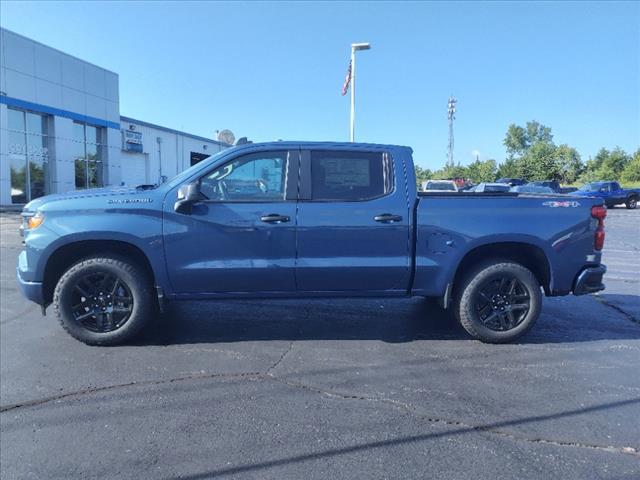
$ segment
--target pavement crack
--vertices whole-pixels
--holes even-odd
[[[274,363],[266,370],[265,375],[270,376],[272,371],[280,365],[288,354],[292,351],[294,344],[295,340],[292,340],[289,344],[288,348],[282,353],[278,360]],[[303,308],[305,312],[303,318],[299,322],[298,332],[299,338],[302,338],[302,331],[300,326],[308,319],[311,313],[311,310],[308,305],[304,305]]]
[[[281,355],[275,363],[274,363],[269,367],[265,373],[266,375],[270,375],[270,372],[274,370],[278,365],[280,365],[285,358],[291,351],[293,347],[295,341],[291,341],[288,347]]]
[[[514,422],[507,421],[476,425],[461,421],[426,415],[419,413],[408,403],[381,397],[346,393],[286,379],[268,373],[268,378],[291,387],[313,392],[327,397],[345,400],[359,400],[375,402],[391,406],[425,422],[444,425],[459,429],[453,433],[459,434],[475,432],[480,432],[529,443],[555,445],[553,446],[579,448],[631,455],[640,458],[640,449],[631,446],[619,447],[573,441],[559,440],[537,437],[533,437],[511,431],[503,430],[501,427]],[[539,417],[534,417],[535,421]]]
[[[266,375],[261,372],[241,372],[239,373],[225,373],[197,374],[161,380],[135,381],[126,383],[97,387],[89,388],[31,400],[10,404],[0,406],[0,413],[22,408],[36,406],[64,399],[73,398],[103,392],[138,386],[162,385],[191,380],[196,380],[222,378],[262,378]]]
[[[616,311],[621,314],[626,318],[631,321],[637,324],[640,324],[640,320],[620,307],[610,302],[601,296],[596,294],[594,297],[595,299],[604,305]]]

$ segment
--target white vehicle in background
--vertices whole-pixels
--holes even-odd
[[[422,192],[440,192],[444,191],[457,192],[458,188],[455,182],[451,180],[431,180],[422,182],[421,189]]]
[[[482,182],[477,185],[468,191],[472,191],[480,193],[499,192],[509,192],[511,188],[509,184],[503,183],[494,183]]]
[[[532,184],[527,184],[521,185],[511,187],[510,190],[511,192],[522,193],[538,193],[551,194],[555,193],[553,189],[549,187],[545,186],[541,186]]]

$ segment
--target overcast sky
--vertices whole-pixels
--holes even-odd
[[[305,140],[348,140],[349,98],[340,95],[349,59],[349,43],[369,41],[374,48],[358,54],[356,141],[411,145],[421,166],[439,168],[446,159],[448,129],[446,115],[447,98],[452,94],[459,100],[455,132],[455,158],[465,165],[473,160],[473,151],[478,151],[481,158],[505,159],[503,140],[507,125],[534,119],[552,127],[556,142],[576,146],[585,161],[601,147],[635,150],[640,146],[640,2],[492,3],[414,3],[354,2],[308,3],[70,2],[0,2],[1,26],[120,74],[120,114],[211,138],[217,129],[230,128],[237,135],[260,141],[282,139]]]

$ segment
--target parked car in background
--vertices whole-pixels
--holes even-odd
[[[69,334],[90,345],[113,345],[129,340],[154,318],[166,300],[239,298],[394,297],[417,296],[436,298],[444,308],[450,308],[469,334],[482,341],[499,343],[514,340],[529,330],[540,314],[543,292],[548,296],[593,293],[605,288],[601,280],[607,268],[601,264],[606,210],[601,199],[591,198],[569,203],[563,196],[536,197],[516,194],[469,194],[447,190],[418,194],[410,147],[352,143],[273,142],[238,146],[221,151],[154,188],[102,188],[45,196],[29,202],[22,211],[24,247],[18,259],[17,278],[23,294],[44,308],[53,303],[55,316]],[[509,189],[506,184],[484,184],[481,191],[490,193],[492,186]]]
[[[495,183],[506,184],[510,186],[514,186],[521,185],[528,183],[526,179],[520,178],[514,178],[504,177],[504,178],[497,179]]]
[[[542,194],[556,193],[550,187],[542,186],[535,185],[530,183],[531,184],[520,185],[509,188],[511,192],[522,193],[544,193]]]
[[[459,190],[458,186],[455,181],[451,180],[428,180],[430,181],[423,182],[421,191],[426,192],[449,191],[455,192]]]
[[[640,198],[640,189],[622,189],[618,182],[612,181],[599,181],[587,183],[575,191],[569,194],[573,196],[586,197],[593,197],[602,198],[607,207],[611,208],[617,205],[624,204],[629,209],[635,209]]]
[[[501,192],[509,192],[511,188],[510,184],[504,183],[494,183],[482,182],[477,185],[468,191],[480,193]]]
[[[544,180],[540,181],[533,181],[528,183],[527,185],[550,188],[554,193],[559,193],[564,194],[572,192],[578,189],[575,187],[562,187],[560,183],[556,180]]]

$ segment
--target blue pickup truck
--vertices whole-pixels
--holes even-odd
[[[635,209],[640,198],[640,189],[622,189],[618,182],[612,181],[599,181],[585,184],[577,190],[569,193],[571,196],[586,197],[595,197],[603,199],[606,207],[611,208],[624,203],[627,209]]]
[[[22,293],[45,309],[52,303],[57,318],[68,333],[89,345],[112,345],[127,341],[153,320],[166,300],[237,298],[327,297],[436,297],[444,308],[451,308],[468,333],[484,342],[508,342],[530,330],[541,312],[542,295],[585,294],[602,290],[605,268],[601,263],[606,210],[601,199],[532,194],[452,192],[417,193],[411,148],[375,144],[277,142],[229,148],[199,163],[161,185],[89,190],[47,196],[30,202],[23,210],[24,251],[20,253],[17,274]]]

